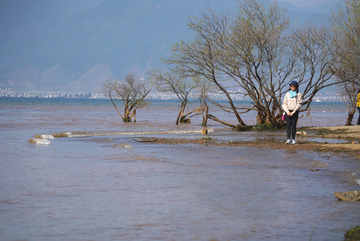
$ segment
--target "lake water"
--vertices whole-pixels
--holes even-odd
[[[201,117],[194,118],[191,124],[174,125],[177,114],[177,101],[153,101],[147,108],[138,111],[137,123],[123,123],[108,100],[0,98],[0,240],[311,240],[342,240],[345,232],[352,227],[360,224],[360,202],[340,202],[333,195],[334,191],[360,190],[356,180],[360,179],[360,158],[349,158],[345,156],[332,156],[328,153],[311,153],[296,150],[292,151],[243,147],[234,147],[195,145],[165,145],[134,142],[136,137],[203,138],[197,131],[201,129]],[[299,126],[321,126],[344,125],[347,115],[346,106],[341,103],[314,103],[310,117],[300,118]],[[209,121],[209,127],[215,131],[208,135],[215,139],[242,140],[261,133],[237,133],[215,122]],[[32,144],[28,139],[35,139],[35,135],[51,134],[64,133],[67,137],[44,140],[43,145]],[[234,118],[220,111],[211,109],[212,114],[234,124]],[[255,124],[255,112],[243,116],[246,124]],[[247,102],[238,102],[237,106],[249,106]],[[285,140],[285,132],[280,130],[279,135],[283,135]],[[309,171],[316,168],[317,172]]]

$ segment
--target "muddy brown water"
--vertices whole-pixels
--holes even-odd
[[[175,126],[171,123],[176,103],[161,103],[150,106],[148,112],[166,110],[163,119],[155,121],[156,115],[149,114],[149,120],[126,124],[120,122],[110,103],[99,101],[62,100],[54,103],[40,100],[31,102],[25,99],[21,101],[1,100],[0,175],[0,240],[7,240],[311,240],[342,240],[345,232],[352,227],[360,224],[360,202],[340,202],[333,195],[334,191],[360,190],[356,182],[360,177],[360,164],[358,160],[339,155],[332,156],[327,153],[315,153],[298,150],[280,150],[276,149],[186,144],[180,145],[164,145],[133,141],[140,135],[111,135],[115,133],[154,132],[143,137],[202,138],[200,134],[192,132],[202,127],[197,124]],[[36,145],[27,141],[37,135],[76,132],[89,134],[110,133],[110,135],[91,135],[48,139],[49,145]],[[213,137],[221,140],[251,138],[251,133],[241,136],[215,123],[208,126],[214,129]],[[169,135],[156,133],[170,131]],[[133,149],[123,148],[127,145]]]

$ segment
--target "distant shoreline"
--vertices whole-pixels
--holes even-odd
[[[85,97],[81,96],[77,97],[76,96],[66,97],[62,97],[57,96],[53,97],[33,96],[1,96],[0,94],[0,99],[13,98],[35,99],[80,99],[99,100],[109,100],[108,98],[100,97]],[[311,103],[343,103],[343,101],[339,99],[333,99],[329,100],[315,100]],[[174,98],[167,98],[169,99],[163,98],[147,98],[144,100],[149,101],[178,101],[178,99]],[[246,102],[250,103],[251,101],[252,100],[242,99],[237,99],[233,101],[236,102]],[[229,102],[225,99],[218,99],[214,101],[227,102]],[[194,101],[196,99],[189,99],[190,101]]]

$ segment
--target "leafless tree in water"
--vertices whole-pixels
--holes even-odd
[[[136,122],[136,110],[145,107],[148,103],[144,100],[151,90],[147,88],[145,83],[138,77],[131,73],[128,73],[123,80],[115,80],[111,79],[106,81],[101,85],[100,90],[105,96],[109,97],[117,112],[120,116],[124,122]],[[119,101],[123,103],[124,109],[123,115],[119,110],[118,105]]]
[[[332,15],[331,22],[334,35],[333,41],[334,49],[334,53],[336,57],[336,77],[344,82],[339,85],[339,93],[343,98],[344,102],[347,104],[348,114],[345,125],[351,125],[356,109],[357,97],[357,93],[360,87],[360,1],[356,0],[344,0],[343,4],[339,4],[336,11]]]
[[[207,126],[207,122],[209,117],[209,105],[208,100],[210,99],[209,97],[209,93],[213,92],[215,90],[211,83],[205,78],[201,76],[195,76],[191,78],[195,85],[194,93],[193,94],[194,98],[199,101],[200,107],[202,114],[203,121],[202,122],[202,126]]]
[[[282,111],[281,104],[284,95],[288,88],[288,84],[293,80],[298,81],[303,90],[304,106],[300,111],[307,111],[315,95],[322,89],[339,82],[330,80],[334,73],[334,58],[332,54],[331,36],[325,26],[317,27],[310,23],[304,27],[295,29],[290,28],[289,19],[286,14],[286,10],[279,7],[277,3],[261,3],[256,0],[245,0],[239,3],[239,11],[235,18],[231,19],[227,14],[218,14],[210,9],[199,17],[192,17],[188,27],[196,34],[194,40],[189,42],[182,41],[171,48],[171,56],[163,61],[173,72],[189,76],[202,76],[220,91],[228,100],[228,105],[216,104],[223,110],[234,114],[238,124],[225,123],[215,117],[207,115],[212,119],[241,130],[248,129],[241,117],[241,115],[251,110],[257,111],[257,124],[279,127],[283,125],[281,118]],[[240,108],[235,105],[231,94],[239,94],[250,97],[253,106],[249,108]]]
[[[201,114],[201,108],[190,110],[188,108],[190,93],[195,87],[195,83],[185,76],[180,73],[176,73],[169,71],[165,71],[157,69],[153,69],[149,74],[151,80],[150,81],[155,87],[159,92],[166,93],[171,93],[176,95],[180,102],[179,111],[175,124],[184,123],[190,123],[192,117]]]

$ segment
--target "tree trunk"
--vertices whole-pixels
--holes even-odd
[[[180,120],[180,117],[182,113],[182,110],[180,110],[176,120],[176,123],[175,123],[177,126]]]
[[[205,110],[205,115],[203,117],[203,121],[202,126],[207,126],[208,117],[209,113],[209,108],[206,104],[204,108]]]
[[[352,122],[354,115],[355,112],[351,111],[352,112],[348,112],[348,115],[347,120],[345,126],[349,126],[352,125]]]
[[[182,103],[181,104],[178,116],[177,115],[176,123],[174,124],[178,125],[179,123],[180,122],[181,122],[184,111],[186,107],[186,104]]]
[[[124,111],[124,115],[123,122],[131,122],[130,110],[129,112],[128,107],[129,106],[125,106]]]
[[[119,115],[120,115],[121,118],[124,119],[120,112],[119,111],[116,105],[116,104],[113,99],[110,93],[109,92],[109,97],[111,101],[114,106],[114,107]]]
[[[187,113],[185,113],[183,112],[180,118],[180,122],[183,123],[191,123],[191,118],[197,115],[199,115],[203,112],[203,108],[200,107],[200,108],[189,111],[189,109]]]
[[[136,107],[131,114],[130,117],[130,121],[131,119],[132,118],[133,118],[133,122],[136,122]]]
[[[256,116],[257,123],[258,125],[262,125],[266,123],[266,118],[263,114],[262,112],[258,111],[257,118]]]
[[[188,118],[186,119],[183,115],[180,119],[180,123],[191,123],[191,122],[190,118]]]
[[[269,127],[270,128],[274,128],[272,127],[278,128],[282,128],[285,126],[283,122],[281,120],[281,115],[280,117],[276,116],[267,116],[262,113],[263,112],[258,111],[257,118],[256,116],[257,121],[257,125],[261,125],[263,126],[265,125]]]
[[[279,129],[286,127],[285,126],[285,122],[281,120],[281,116],[278,117],[276,116],[272,117],[268,120],[268,125],[273,125],[271,126]]]
[[[208,116],[209,120],[210,119],[218,122],[230,127],[235,128],[236,128],[236,126],[220,120],[214,116],[210,114]]]
[[[226,90],[226,89],[221,86],[217,81],[215,78],[213,80],[214,82],[220,90],[224,93],[227,98],[232,110],[235,115],[235,116],[237,119],[240,126],[246,126],[245,124],[238,113],[234,104],[230,95]]]

